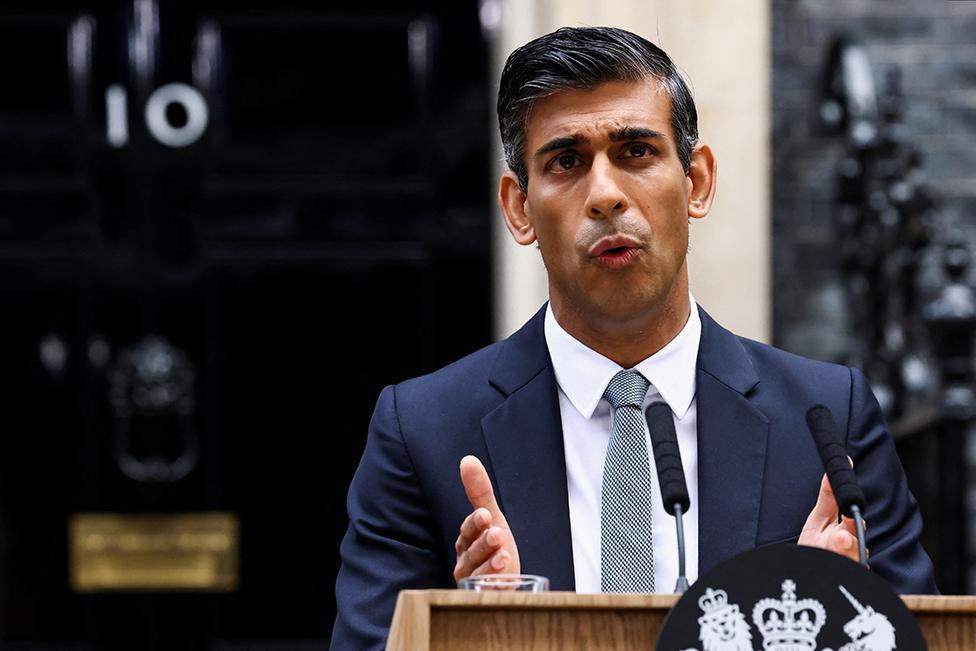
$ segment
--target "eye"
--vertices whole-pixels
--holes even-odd
[[[653,152],[652,148],[648,145],[643,143],[634,143],[626,146],[624,153],[625,157],[638,158],[651,155]]]
[[[553,167],[558,169],[567,170],[571,169],[577,165],[579,161],[579,159],[577,155],[569,153],[565,153],[560,155],[553,160]]]

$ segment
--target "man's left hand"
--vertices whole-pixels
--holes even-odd
[[[857,562],[859,558],[855,524],[853,519],[846,517],[838,520],[840,513],[833,491],[825,474],[822,479],[818,500],[808,517],[798,540],[798,544],[825,549],[839,554]]]

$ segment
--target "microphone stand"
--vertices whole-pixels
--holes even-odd
[[[858,545],[859,564],[868,569],[864,522],[860,510],[865,506],[865,497],[859,486],[841,436],[830,409],[823,405],[815,405],[806,412],[807,425],[822,461],[840,512],[854,520]]]
[[[683,513],[690,506],[688,492],[680,457],[680,453],[670,407],[665,402],[656,402],[648,406],[645,412],[662,499],[666,512],[676,518],[676,525],[679,567],[675,593],[683,593],[690,587],[686,574],[686,555],[683,522]]]
[[[686,574],[685,545],[683,523],[683,514],[680,502],[674,504],[674,516],[676,520],[679,570],[678,568],[678,576],[675,588],[675,592],[680,594],[686,592],[690,586]]]
[[[859,564],[868,569],[865,532],[863,519],[858,505],[855,504],[850,506],[850,511],[855,523],[857,540],[858,546]]]

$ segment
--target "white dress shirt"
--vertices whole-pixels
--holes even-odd
[[[601,503],[604,462],[611,433],[611,407],[602,396],[610,380],[622,367],[576,340],[557,323],[550,305],[545,316],[545,336],[557,382],[566,462],[570,519],[576,588],[579,593],[601,592]],[[698,518],[696,370],[701,324],[693,296],[689,319],[679,334],[662,349],[633,367],[651,383],[644,405],[663,400],[671,407],[691,504],[689,511],[683,518],[686,548],[686,572],[690,583],[698,577]],[[655,587],[657,592],[672,592],[677,578],[678,564],[675,520],[664,510],[648,434],[645,427],[651,472],[653,501],[652,520]]]

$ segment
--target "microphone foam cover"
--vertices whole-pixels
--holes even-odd
[[[665,402],[656,402],[647,407],[646,415],[665,511],[671,515],[675,515],[675,505],[680,504],[683,513],[687,513],[690,503],[670,407]]]
[[[807,424],[822,460],[829,481],[841,512],[851,518],[851,507],[857,505],[863,514],[866,504],[864,496],[857,482],[856,475],[851,467],[845,447],[830,410],[826,406],[817,405],[808,410],[806,416]]]

